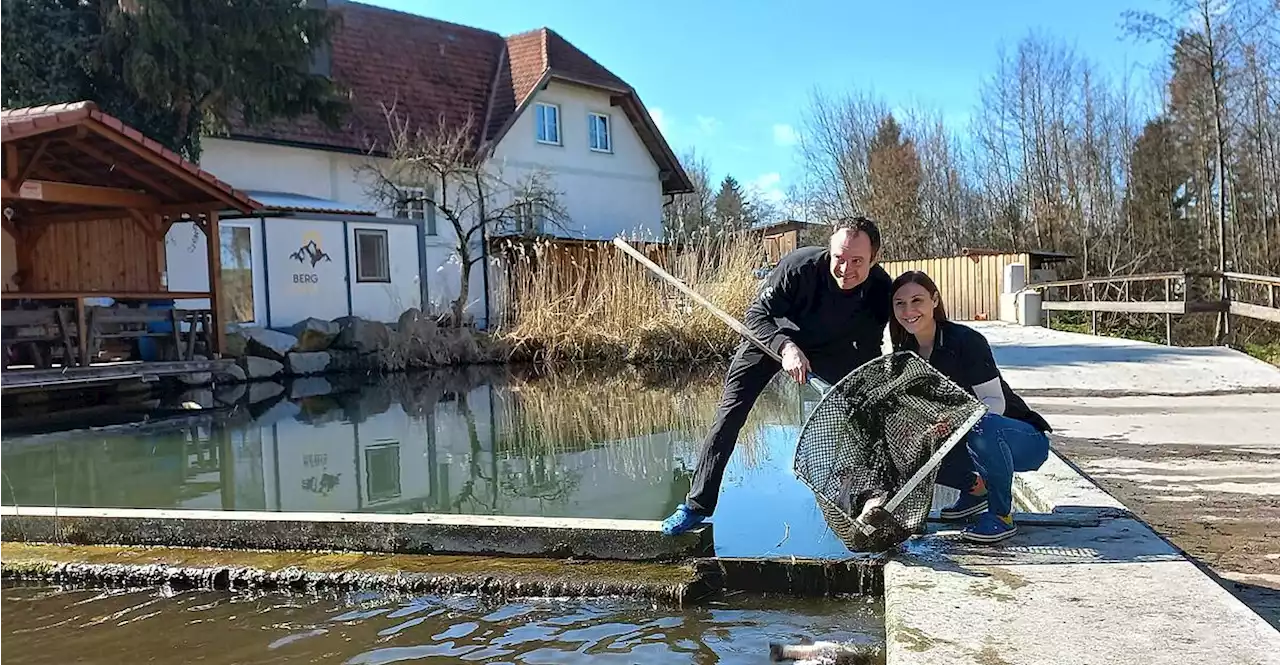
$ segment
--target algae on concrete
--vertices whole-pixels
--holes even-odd
[[[7,543],[0,544],[0,568],[7,579],[39,579],[76,583],[161,584],[201,588],[384,588],[422,592],[473,592],[506,596],[632,596],[683,604],[708,591],[706,571],[700,566],[616,561],[569,561],[540,558],[499,558],[434,555],[399,555],[317,552],[243,551],[183,548]]]

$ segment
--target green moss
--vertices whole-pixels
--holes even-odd
[[[0,544],[0,557],[6,577],[49,577],[66,565],[97,566],[105,569],[161,567],[174,571],[237,571],[239,578],[292,576],[298,573],[323,579],[350,573],[356,586],[381,586],[389,583],[412,585],[415,581],[446,586],[452,584],[479,585],[501,591],[504,587],[536,590],[541,588],[618,590],[631,589],[638,595],[666,597],[679,594],[699,580],[699,574],[689,565],[603,561],[578,562],[549,559],[274,551],[240,551],[195,548],[90,546],[7,543]]]

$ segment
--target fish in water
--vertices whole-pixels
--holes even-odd
[[[772,662],[795,661],[799,664],[816,665],[876,665],[884,662],[883,650],[877,646],[825,641],[819,641],[811,644],[791,645],[770,643],[770,657]]]

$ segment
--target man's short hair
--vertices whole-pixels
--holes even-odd
[[[867,235],[871,245],[873,256],[878,255],[881,247],[881,239],[879,230],[874,221],[864,216],[836,218],[832,223],[831,235],[846,229],[851,231],[855,234],[860,233]]]

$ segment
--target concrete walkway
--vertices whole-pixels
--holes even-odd
[[[1141,342],[994,323],[972,323],[989,338],[1006,380],[1055,426],[1054,448],[1170,541],[1232,582],[1227,586],[1273,625],[1280,628],[1280,540],[1275,525],[1280,524],[1280,369],[1228,348],[1173,348]]]
[[[887,665],[1135,664],[1237,663],[1254,665],[1280,663],[1280,634],[1140,521],[1128,516],[1120,504],[1079,475],[1056,455],[1039,471],[1019,477],[1018,498],[1046,512],[1096,516],[1097,526],[1065,527],[1023,526],[1018,537],[998,546],[972,546],[959,541],[955,529],[937,531],[885,565]]]

